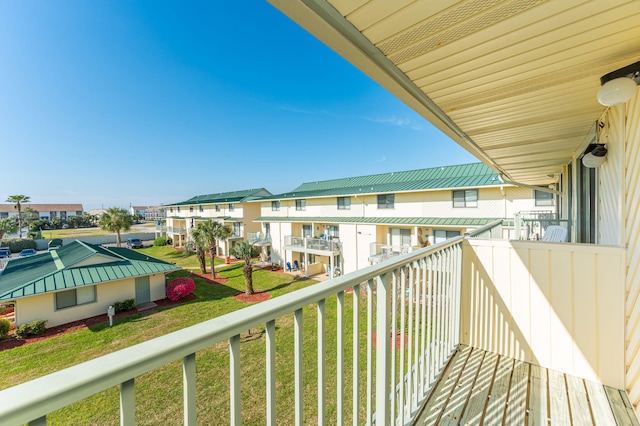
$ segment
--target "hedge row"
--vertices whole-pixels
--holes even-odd
[[[29,239],[3,239],[0,247],[8,247],[12,253],[18,253],[24,249],[36,249],[37,247],[35,240]]]

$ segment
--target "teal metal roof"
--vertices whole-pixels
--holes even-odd
[[[178,266],[147,256],[142,253],[129,249],[113,247],[107,248],[78,241],[74,241],[57,250],[24,258],[12,259],[7,265],[0,275],[0,300],[9,300],[82,286],[170,271],[180,269]],[[82,267],[82,262],[99,255],[102,262]]]
[[[499,186],[504,184],[493,170],[482,163],[473,163],[462,165],[437,167],[432,168],[355,177],[304,183],[287,193],[264,197],[263,200],[267,200],[347,195],[379,193],[406,192],[425,190],[430,190],[460,188],[474,188],[488,186]]]
[[[499,218],[449,218],[427,217],[275,217],[262,216],[254,220],[257,222],[279,222],[302,223],[347,223],[370,224],[388,224],[414,226],[482,226],[497,220]]]
[[[191,198],[185,201],[169,204],[167,206],[193,205],[204,204],[209,204],[228,203],[241,202],[255,200],[272,195],[269,191],[264,188],[259,188],[257,189],[252,189],[220,193],[200,195]]]

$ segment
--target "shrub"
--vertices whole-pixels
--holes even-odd
[[[167,237],[165,236],[161,236],[157,238],[156,238],[153,243],[154,246],[163,246],[167,245]]]
[[[38,249],[35,241],[31,239],[5,239],[1,242],[3,247],[8,247],[12,253],[18,253],[24,249]]]
[[[136,303],[135,299],[129,299],[122,301],[118,301],[113,304],[114,308],[116,314],[122,312],[128,311],[136,308]]]
[[[195,284],[193,280],[189,278],[184,277],[180,278],[177,278],[173,280],[168,284],[166,293],[168,298],[173,301],[176,301],[184,297],[192,292],[195,288]]]
[[[8,319],[4,318],[0,318],[0,338],[6,338],[11,328],[11,323]]]
[[[16,336],[20,338],[24,338],[33,335],[38,335],[43,333],[46,329],[45,324],[47,320],[36,320],[29,323],[23,324],[17,327],[15,332]]]
[[[14,311],[14,310],[13,306],[0,304],[0,315],[3,315]]]

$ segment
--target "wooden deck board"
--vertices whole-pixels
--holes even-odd
[[[413,424],[418,425],[509,425],[625,425],[640,426],[636,416],[625,392],[531,364],[461,345],[427,399],[424,408]]]
[[[548,392],[547,373],[546,369],[536,365],[531,365],[530,374],[528,412],[528,425],[548,425]]]

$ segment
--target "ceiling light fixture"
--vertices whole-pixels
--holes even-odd
[[[602,165],[606,161],[607,150],[603,144],[594,144],[590,145],[585,154],[582,158],[582,162],[585,167],[590,168],[596,168]]]
[[[602,105],[609,106],[615,106],[626,102],[634,96],[637,86],[640,82],[640,62],[637,62],[602,76],[600,80],[602,86],[598,92],[597,96],[598,100]]]

